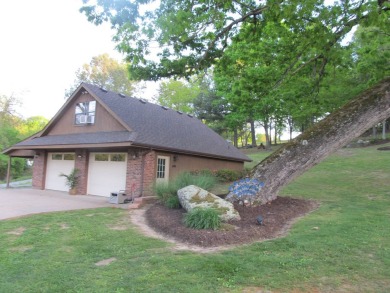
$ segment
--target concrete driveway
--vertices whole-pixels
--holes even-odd
[[[0,220],[34,214],[57,211],[62,211],[82,209],[87,209],[103,207],[118,207],[125,208],[129,205],[120,204],[122,205],[110,204],[107,197],[80,195],[72,196],[65,192],[45,190],[38,190],[27,188],[0,189]]]

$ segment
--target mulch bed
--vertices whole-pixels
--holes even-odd
[[[220,230],[199,230],[188,228],[183,225],[183,217],[185,213],[185,209],[170,209],[159,203],[155,204],[148,209],[145,214],[148,224],[155,230],[178,241],[191,245],[195,245],[205,247],[213,247],[225,245],[235,245],[255,242],[275,238],[284,235],[294,220],[312,211],[318,207],[318,203],[313,201],[288,197],[279,197],[271,203],[256,207],[245,207],[238,205],[234,205],[241,217],[241,221],[230,221],[228,229]],[[256,219],[260,214],[264,220],[264,225],[258,225]]]
[[[382,147],[376,149],[378,150],[383,151],[390,151],[390,146],[386,147]]]

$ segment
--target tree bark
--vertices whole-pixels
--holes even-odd
[[[250,122],[251,128],[251,132],[252,146],[256,146],[257,144],[256,145],[256,140],[255,125],[254,120],[251,120]]]
[[[269,132],[269,128],[268,121],[264,121],[263,126],[265,132],[266,142],[266,146],[265,146],[267,149],[270,148],[270,143]]]
[[[234,142],[234,146],[237,147],[238,147],[238,132],[236,126],[234,129],[234,136],[233,138]]]
[[[276,123],[275,121],[274,134],[274,145],[277,145],[277,130]]]
[[[344,106],[316,124],[258,164],[252,171],[251,176],[265,183],[255,200],[255,204],[262,204],[270,202],[276,198],[278,193],[281,188],[306,171],[346,144],[353,139],[361,135],[371,127],[381,121],[390,117],[390,78],[386,78],[378,84],[362,93]]]
[[[382,123],[382,139],[385,140],[386,138],[386,118]]]

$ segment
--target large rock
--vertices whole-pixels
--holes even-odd
[[[219,211],[221,220],[225,221],[234,220],[240,220],[239,214],[234,208],[232,203],[228,202],[213,194],[199,187],[191,185],[178,190],[178,197],[180,202],[182,206],[186,211],[190,211],[195,208],[199,207],[204,208],[213,208]]]

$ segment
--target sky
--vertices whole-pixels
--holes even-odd
[[[21,100],[22,105],[16,109],[18,114],[26,118],[34,116],[43,116],[49,119],[53,117],[65,102],[64,92],[74,83],[75,73],[82,65],[91,61],[92,57],[102,54],[107,53],[113,58],[122,60],[123,56],[114,49],[115,44],[112,40],[114,32],[107,23],[98,27],[88,22],[86,16],[80,13],[79,8],[83,5],[81,0],[23,0],[13,1],[0,1],[0,95],[13,95]]]

